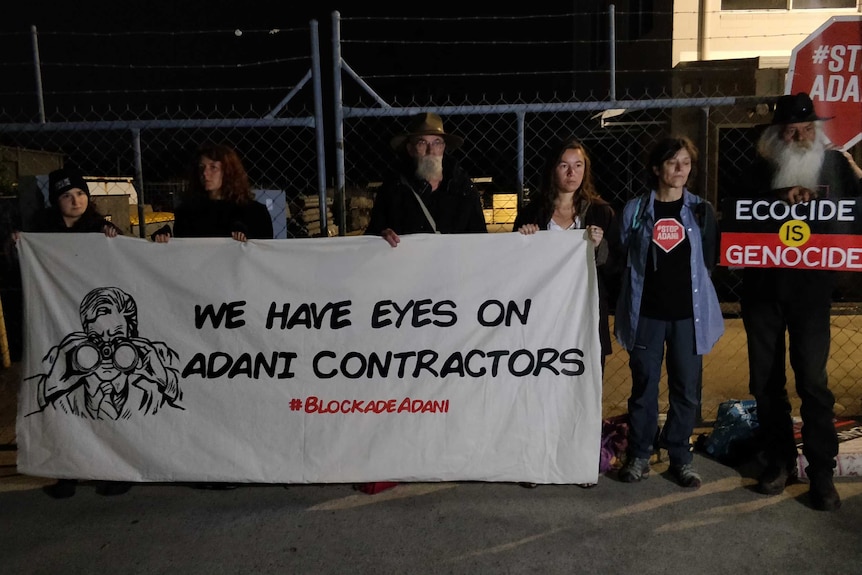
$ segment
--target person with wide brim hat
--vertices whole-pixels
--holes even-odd
[[[442,137],[448,149],[457,149],[463,144],[464,140],[461,136],[451,133],[445,132],[442,119],[437,113],[426,112],[412,116],[405,132],[394,136],[390,141],[390,145],[393,150],[399,150],[409,138],[421,136],[437,136]]]
[[[772,497],[781,494],[798,479],[801,470],[808,478],[808,506],[821,511],[833,511],[841,508],[841,499],[833,480],[838,443],[834,421],[835,397],[829,386],[828,364],[831,341],[830,323],[837,276],[835,269],[807,262],[799,267],[762,265],[765,261],[744,267],[740,289],[740,309],[747,340],[749,390],[757,405],[759,458],[761,465],[753,490]],[[822,121],[833,119],[817,114],[811,97],[805,93],[783,95],[777,99],[771,123],[762,132],[756,142],[757,157],[738,180],[739,188],[730,191],[729,196],[790,205],[804,204],[813,200],[835,202],[862,195],[862,183],[850,160],[830,143],[822,130]],[[801,402],[802,440],[801,447],[794,435],[785,374],[788,357],[794,376],[794,387]],[[771,221],[776,230],[781,222],[774,215]],[[822,249],[833,249],[832,244],[825,240]],[[804,456],[807,466],[800,468],[800,455]],[[793,345],[784,344],[788,335]]]
[[[771,125],[783,125],[797,123],[805,123],[815,121],[824,121],[833,119],[835,117],[822,117],[816,114],[813,101],[807,93],[801,92],[794,95],[783,95],[777,99]]]

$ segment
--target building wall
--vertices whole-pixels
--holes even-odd
[[[857,0],[856,9],[826,10],[775,10],[721,11],[721,0],[676,0],[674,4],[673,67],[680,62],[748,58],[759,57],[763,68],[787,68],[792,50],[830,17],[862,14],[862,1]],[[704,31],[701,38],[700,29]]]

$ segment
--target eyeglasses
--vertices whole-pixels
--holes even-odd
[[[429,141],[422,139],[418,139],[412,142],[417,149],[417,150],[424,151],[429,148],[433,150],[442,150],[445,146],[445,141],[441,139],[437,139],[429,142]]]

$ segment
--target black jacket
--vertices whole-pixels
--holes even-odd
[[[243,232],[248,239],[273,239],[274,235],[271,217],[265,206],[257,201],[251,201],[242,205],[223,200],[213,200],[201,198],[184,202],[176,209],[173,236],[181,238],[231,237],[232,232]]]
[[[816,269],[812,270],[785,268],[756,268],[744,268],[741,301],[780,301],[804,305],[814,303],[831,302],[835,285],[836,272]],[[859,196],[862,191],[862,182],[855,175],[846,159],[838,150],[826,150],[818,183],[825,192],[818,190],[821,194],[833,199]],[[747,175],[743,197],[777,199],[778,190],[773,190],[771,184],[774,173],[773,166],[761,158],[752,165]]]
[[[25,230],[40,233],[89,233],[102,232],[105,225],[114,225],[94,210],[87,210],[72,227],[67,227],[59,209],[55,207],[48,207],[40,210],[34,215],[31,226],[32,230]],[[118,233],[122,233],[118,228]]]
[[[444,155],[443,168],[443,180],[436,190],[432,192],[429,183],[414,176],[415,162],[403,160],[398,172],[385,180],[376,194],[369,224],[365,231],[365,235],[380,235],[384,229],[390,228],[398,234],[433,233],[432,228],[414,193],[418,193],[436,223],[437,230],[442,233],[482,233],[487,231],[480,197],[471,180],[453,158]]]

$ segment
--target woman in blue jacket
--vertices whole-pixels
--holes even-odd
[[[669,411],[660,438],[661,446],[667,449],[670,462],[670,472],[681,486],[698,488],[703,480],[693,467],[690,440],[696,418],[703,354],[708,353],[725,330],[717,296],[710,277],[718,236],[715,216],[710,204],[687,190],[686,186],[697,158],[697,149],[687,137],[671,137],[658,142],[650,153],[646,168],[650,193],[627,201],[622,214],[620,244],[625,253],[626,263],[615,313],[615,337],[629,353],[632,376],[632,391],[628,404],[630,427],[627,459],[618,476],[623,482],[635,482],[649,477],[649,460],[658,427],[658,393],[664,353],[666,347],[669,399]]]

